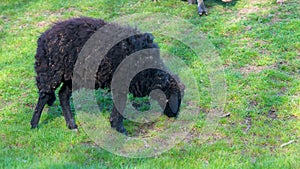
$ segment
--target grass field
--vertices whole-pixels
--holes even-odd
[[[300,168],[300,21],[300,7],[299,0],[289,0],[283,5],[276,4],[275,0],[237,0],[227,4],[217,0],[207,0],[206,4],[210,14],[201,18],[196,14],[197,6],[178,0],[164,0],[154,3],[150,0],[121,0],[117,1],[105,0],[93,1],[49,0],[1,0],[0,5],[0,136],[0,168],[154,168],[248,168],[270,168],[295,169]],[[35,84],[34,59],[36,47],[36,42],[40,34],[48,28],[53,22],[73,17],[86,16],[101,18],[110,21],[123,15],[143,12],[155,12],[166,13],[180,17],[195,25],[197,29],[205,34],[217,51],[221,59],[224,68],[227,90],[226,102],[224,114],[230,113],[229,117],[221,118],[215,131],[204,142],[199,139],[203,118],[199,118],[189,135],[172,149],[158,156],[150,158],[127,158],[115,155],[95,145],[85,132],[74,132],[67,129],[58,101],[51,107],[45,107],[38,130],[31,130],[29,124],[38,96]],[[211,111],[210,98],[207,89],[209,82],[203,72],[196,69],[205,69],[205,65],[192,62],[195,55],[187,47],[180,43],[174,42],[167,38],[157,37],[160,47],[184,58],[187,65],[192,69],[202,93],[201,107],[203,112]],[[131,129],[128,123],[129,131],[134,132],[135,128]]]

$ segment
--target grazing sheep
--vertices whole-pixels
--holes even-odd
[[[198,14],[201,16],[205,14],[206,15],[208,15],[208,13],[205,7],[203,0],[188,0],[188,3],[191,4],[198,4]],[[277,0],[277,3],[282,4],[286,1],[284,0]],[[230,2],[233,0],[222,0],[222,2]],[[155,2],[156,2],[156,0],[152,0]]]
[[[38,45],[35,57],[35,70],[37,74],[36,80],[39,93],[39,97],[31,122],[31,128],[37,128],[42,111],[46,103],[51,106],[55,100],[55,90],[62,84],[59,93],[59,98],[62,111],[69,129],[76,129],[77,127],[70,108],[70,98],[72,91],[72,79],[75,62],[82,48],[89,38],[99,29],[105,25],[110,24],[100,19],[83,17],[81,18],[76,18],[56,23],[55,25],[43,33],[38,40]],[[143,97],[149,95],[152,89],[160,89],[165,93],[167,101],[164,114],[170,117],[175,117],[178,115],[181,102],[184,85],[179,82],[179,79],[175,79],[169,74],[164,71],[157,69],[146,69],[137,74],[130,83],[129,91],[135,97]],[[123,40],[110,49],[101,62],[95,77],[95,88],[110,88],[112,77],[118,66],[126,57],[135,52],[145,49],[158,48],[157,44],[153,42],[154,36],[149,33],[139,33]],[[111,127],[122,133],[126,133],[123,123],[123,117],[114,106],[110,118]],[[115,25],[123,29],[134,29],[130,28],[125,28]]]
[[[208,14],[204,4],[204,1],[202,0],[192,0],[188,0],[189,4],[196,4],[197,1],[198,1],[198,13],[201,17],[204,13],[206,15]],[[277,3],[281,4],[284,3],[285,0],[277,0]],[[230,2],[233,0],[222,0],[222,2]]]

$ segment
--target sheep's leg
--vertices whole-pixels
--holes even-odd
[[[38,126],[39,121],[41,116],[42,111],[46,103],[52,98],[51,94],[41,93],[39,94],[39,98],[35,109],[34,112],[31,122],[31,128],[34,129],[32,128],[37,128]]]
[[[114,105],[110,118],[111,127],[115,129],[119,132],[124,134],[127,135],[126,129],[124,128],[123,121],[124,118],[123,117],[117,110]]]
[[[69,129],[77,129],[77,126],[73,117],[73,115],[71,111],[70,104],[70,99],[72,91],[71,87],[72,85],[72,83],[70,82],[65,82],[61,88],[59,92],[59,98],[63,113],[63,114],[65,118],[66,123]]]
[[[207,11],[204,4],[203,0],[198,0],[198,13],[201,17],[203,14],[208,15]]]
[[[191,4],[196,4],[196,0],[188,0],[188,3]]]

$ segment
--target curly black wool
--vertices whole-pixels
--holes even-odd
[[[72,91],[72,78],[75,64],[78,56],[82,48],[89,38],[98,30],[105,25],[110,24],[100,19],[96,19],[84,17],[65,20],[67,21],[58,22],[40,36],[35,57],[35,70],[37,74],[36,81],[39,92],[39,98],[31,122],[32,128],[37,128],[41,114],[45,104],[52,105],[55,100],[55,91],[60,85],[59,98],[62,109],[68,128],[72,129],[76,129],[77,127],[70,108],[70,98]],[[182,97],[183,86],[176,77],[176,80],[168,73],[158,69],[146,69],[135,76],[130,83],[129,91],[136,97],[143,97],[149,95],[152,89],[161,89],[165,93],[168,102],[163,113],[170,117],[177,117]],[[110,49],[107,54],[101,62],[95,77],[95,88],[110,88],[112,77],[117,68],[124,58],[137,51],[145,49],[158,48],[157,44],[153,42],[154,38],[152,34],[148,33],[140,33],[123,40]],[[114,106],[110,120],[111,126],[121,133],[126,133],[123,123],[123,117]],[[121,28],[124,29],[133,29],[131,28]]]

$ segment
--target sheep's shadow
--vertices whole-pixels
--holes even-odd
[[[107,121],[108,120],[113,108],[113,101],[112,94],[108,90],[102,89],[99,89],[95,90],[95,97],[99,112],[104,113],[105,117],[107,117]],[[64,118],[62,108],[61,108],[59,99],[56,99],[56,100],[52,106],[48,106],[44,108],[47,112],[46,118],[42,121],[40,122],[39,127],[43,128],[42,127],[54,121],[58,118]],[[129,98],[129,100],[134,108],[139,111],[146,111],[150,109],[150,103],[147,98],[133,98],[132,95],[128,95],[132,97]],[[138,128],[141,127],[141,130],[145,130],[150,124],[150,129],[152,123],[148,123],[144,125],[139,125],[139,123],[133,122],[131,122],[125,119],[124,123],[129,129],[130,127],[128,135],[135,136],[140,134],[140,132]],[[76,119],[76,113],[72,96],[70,100],[71,111]]]

